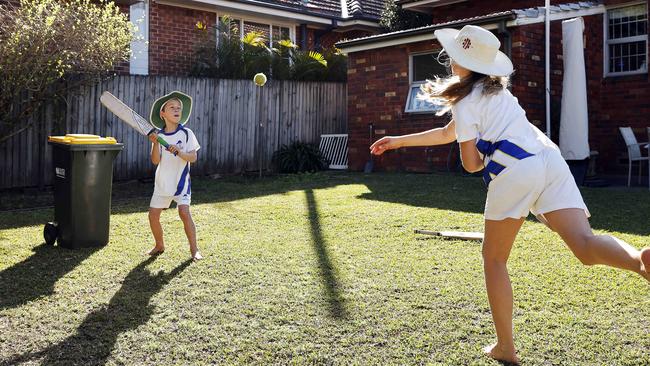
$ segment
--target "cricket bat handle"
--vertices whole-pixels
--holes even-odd
[[[157,136],[157,140],[161,145],[167,149],[169,148],[169,144],[162,138],[163,137]],[[148,135],[149,135],[155,131],[156,130],[151,130],[153,131],[150,131]],[[178,153],[174,153],[175,157],[177,154]]]

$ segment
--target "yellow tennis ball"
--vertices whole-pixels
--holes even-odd
[[[267,81],[267,78],[265,74],[263,73],[257,73],[254,77],[253,82],[258,86],[264,86]]]

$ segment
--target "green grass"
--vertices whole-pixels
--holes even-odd
[[[181,222],[174,209],[163,212],[167,251],[153,260],[142,254],[152,246],[146,212],[152,184],[131,186],[129,200],[114,200],[110,244],[100,249],[69,250],[42,245],[42,225],[53,218],[53,208],[0,213],[0,365],[27,364],[133,365],[242,364],[401,364],[497,365],[483,356],[480,349],[495,339],[484,286],[479,243],[414,236],[413,228],[481,231],[484,190],[479,178],[435,175],[347,174],[288,176],[253,180],[238,178],[193,181],[193,214],[205,261],[191,264]],[[523,365],[650,365],[650,286],[634,274],[602,267],[583,267],[562,244],[558,236],[534,221],[526,221],[515,244],[509,266],[515,294],[515,333]],[[582,191],[593,215],[592,224],[597,232],[612,232],[638,248],[650,244],[650,195],[646,190],[593,189]]]

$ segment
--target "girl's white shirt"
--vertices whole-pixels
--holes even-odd
[[[453,118],[456,124],[456,138],[459,143],[474,139],[477,140],[481,139],[494,143],[498,141],[507,140],[523,149],[529,153],[535,154],[546,148],[559,149],[546,135],[528,121],[526,114],[519,104],[517,98],[512,95],[508,89],[504,89],[496,94],[490,95],[483,95],[482,83],[477,83],[471,93],[454,105],[451,109]],[[507,166],[514,158],[509,156],[497,150],[493,156],[484,158],[485,165],[493,158],[502,164]]]

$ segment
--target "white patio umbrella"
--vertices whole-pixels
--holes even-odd
[[[583,40],[584,22],[582,17],[562,21],[563,49],[564,71],[561,108],[561,116],[559,138],[561,153],[565,160],[583,160],[591,156],[588,142],[588,111]]]

